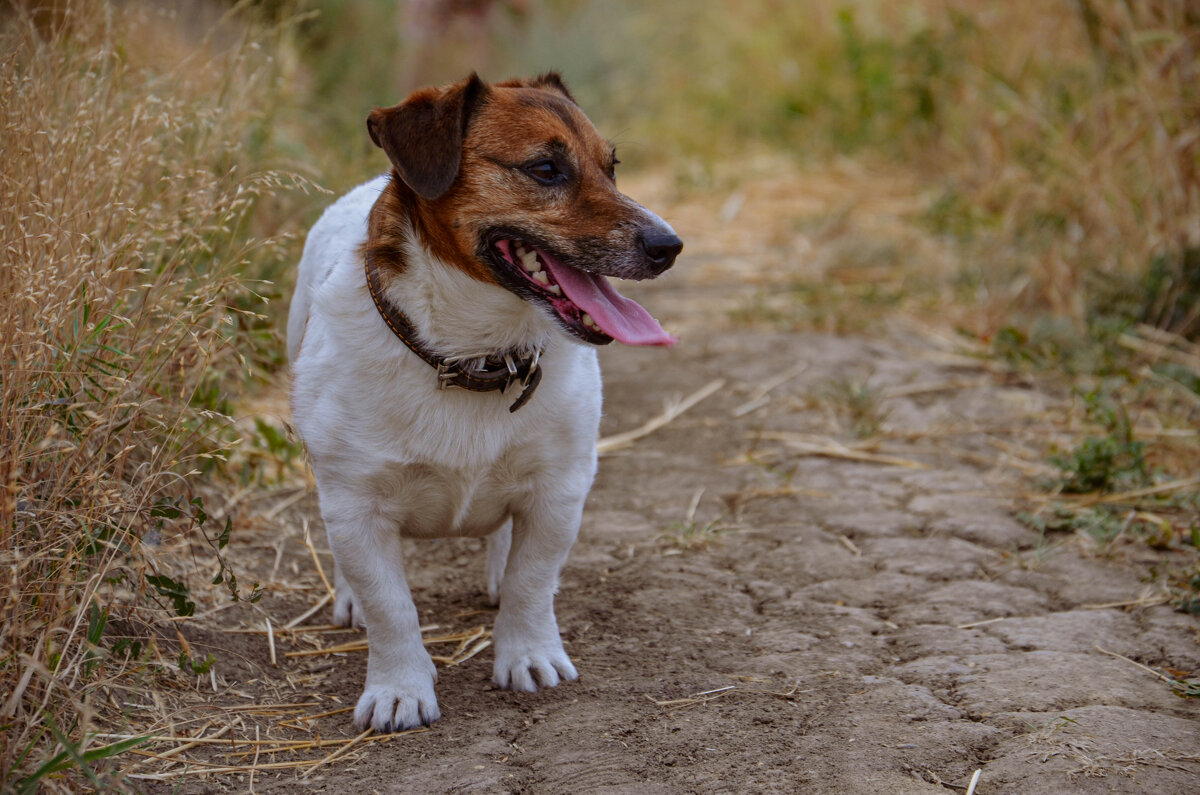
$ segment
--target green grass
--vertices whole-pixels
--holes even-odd
[[[1102,429],[1103,435],[1085,435],[1073,449],[1050,455],[1050,461],[1062,470],[1064,476],[1052,486],[1066,493],[1084,494],[1096,492],[1105,493],[1121,490],[1130,490],[1147,485],[1151,478],[1146,459],[1146,443],[1135,439],[1127,408],[1110,394],[1095,389],[1081,395],[1085,410],[1085,419]]]
[[[658,536],[659,538],[678,550],[697,550],[706,548],[729,530],[722,524],[722,517],[705,522],[690,520],[674,523]]]
[[[838,417],[843,428],[856,438],[865,439],[877,436],[882,430],[889,413],[883,404],[884,397],[881,391],[864,379],[849,377],[839,377],[815,385],[811,391],[811,401],[831,411]]]

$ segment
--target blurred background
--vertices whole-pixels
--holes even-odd
[[[1010,2],[979,0],[758,0],[734,4],[709,0],[646,3],[615,0],[420,0],[392,3],[313,1],[249,3],[228,35],[230,46],[252,35],[275,56],[275,86],[262,98],[261,119],[247,156],[260,164],[300,173],[337,192],[379,171],[383,162],[362,132],[364,115],[372,106],[394,104],[418,86],[457,80],[474,68],[489,80],[557,68],[603,132],[618,142],[626,175],[653,171],[681,196],[704,192],[735,196],[739,184],[782,172],[839,170],[847,181],[907,182],[910,205],[899,220],[954,250],[958,265],[927,277],[944,281],[936,299],[969,309],[955,314],[965,330],[989,340],[1003,328],[1017,341],[1059,346],[1069,326],[1105,319],[1146,323],[1194,339],[1200,334],[1200,199],[1197,192],[1200,110],[1196,53],[1200,6],[1192,0]],[[192,40],[208,33],[181,5],[165,5]],[[874,266],[904,263],[920,271],[912,251],[875,252]],[[190,13],[201,19],[224,7],[201,3]],[[911,273],[896,298],[905,298],[922,273]],[[782,220],[799,228],[822,219],[794,217]],[[786,214],[785,200],[758,210]],[[266,23],[269,33],[249,33]]]
[[[374,106],[394,104],[420,85],[458,80],[474,68],[488,80],[558,69],[601,130],[619,145],[625,174],[656,173],[680,196],[712,191],[732,196],[740,183],[789,171],[874,171],[882,181],[908,180],[912,205],[900,220],[956,249],[956,301],[971,301],[971,332],[989,336],[1015,319],[1023,329],[1041,311],[1082,324],[1102,315],[1151,324],[1193,339],[1200,333],[1200,200],[1197,193],[1200,111],[1196,52],[1200,7],[1194,0],[1053,0],[1045,3],[972,0],[753,0],[736,4],[704,0],[644,3],[621,0],[409,0],[393,3],[340,0],[265,0],[232,4],[215,0],[105,4],[29,1],[16,8],[52,8],[38,25],[74,37],[83,34],[69,19],[93,7],[104,9],[111,45],[128,67],[159,73],[156,88],[187,71],[192,99],[231,109],[230,87],[255,94],[239,124],[238,155],[256,169],[298,175],[336,193],[380,171],[386,164],[363,133],[365,115]],[[296,205],[287,197],[270,197],[286,204],[286,218],[256,205],[252,218],[264,236],[292,226]],[[299,203],[302,230],[326,199]]]

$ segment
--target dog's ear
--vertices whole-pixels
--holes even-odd
[[[578,104],[569,91],[559,73],[555,71],[549,71],[532,78],[517,78],[494,84],[499,87],[522,88],[536,88],[548,90],[558,93],[573,103]]]
[[[469,78],[446,89],[429,88],[415,93],[396,106],[374,109],[367,118],[367,129],[372,141],[383,149],[404,182],[423,198],[430,200],[440,197],[451,187],[459,171],[463,143],[471,116],[487,93],[487,85],[473,72]]]
[[[555,71],[549,71],[538,76],[533,82],[534,86],[551,90],[556,91],[572,102],[576,104],[574,97],[572,96],[559,73]]]

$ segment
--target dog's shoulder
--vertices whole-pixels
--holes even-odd
[[[296,285],[289,311],[287,338],[289,359],[295,364],[310,319],[315,295],[340,270],[358,270],[358,251],[367,236],[367,220],[372,207],[387,185],[389,177],[384,174],[358,186],[342,196],[325,210],[308,234],[298,269]]]
[[[358,247],[365,241],[367,233],[367,220],[372,207],[388,183],[387,174],[358,186],[341,197],[325,210],[308,235],[299,267],[299,280],[315,287],[325,281],[339,262],[349,259],[356,259]]]
[[[361,241],[366,236],[366,219],[374,203],[387,187],[390,177],[386,172],[357,186],[341,196],[323,212],[321,216],[311,229],[306,247],[316,241],[320,242],[326,239],[342,237],[348,234],[356,237]]]

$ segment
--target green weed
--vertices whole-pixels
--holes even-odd
[[[705,548],[729,529],[723,525],[723,515],[706,522],[702,522],[696,519],[696,511],[704,492],[704,488],[700,488],[692,496],[683,520],[668,527],[658,538],[667,542],[678,550],[689,550]]]
[[[723,525],[721,517],[705,522],[691,520],[674,523],[667,528],[659,537],[675,548],[682,550],[694,550],[706,548],[729,529]]]
[[[1145,453],[1146,443],[1134,439],[1132,425],[1125,407],[1100,389],[1095,389],[1082,395],[1088,420],[1099,425],[1105,433],[1101,436],[1086,436],[1071,450],[1050,456],[1050,461],[1063,471],[1064,477],[1056,484],[1064,493],[1078,493],[1107,492],[1144,486],[1150,479]]]
[[[65,772],[73,769],[83,775],[97,791],[111,791],[118,781],[104,771],[96,768],[96,765],[116,758],[152,739],[150,736],[130,738],[106,745],[83,750],[79,744],[73,742],[57,727],[53,713],[45,716],[45,727],[51,734],[55,742],[55,753],[30,774],[13,782],[13,791],[19,795],[31,795],[41,790],[51,779],[59,777]],[[18,758],[18,764],[33,748],[31,743]]]
[[[849,377],[838,377],[814,386],[811,392],[812,399],[816,404],[824,406],[834,412],[853,436],[862,439],[874,437],[880,433],[890,411],[883,406],[884,397],[881,391],[866,380]]]

